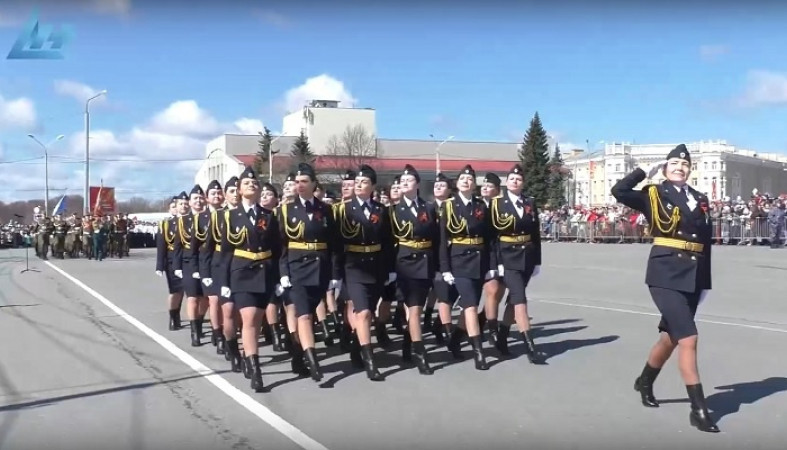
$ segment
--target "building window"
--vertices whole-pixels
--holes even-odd
[[[698,181],[699,180],[695,177],[696,178],[692,178],[691,184],[692,186],[696,186]]]
[[[690,170],[695,171],[697,170],[697,163],[695,162],[696,163],[692,163],[692,169]]]
[[[621,170],[620,164],[616,164],[615,167],[615,172],[620,172]]]
[[[720,164],[720,170],[724,171],[723,170],[725,169],[725,165],[724,161],[721,161]]]
[[[711,164],[711,169],[713,170],[717,170],[717,162],[715,161],[714,160]]]
[[[708,162],[706,162],[708,161],[704,162],[703,166],[704,168],[704,170],[708,170]]]

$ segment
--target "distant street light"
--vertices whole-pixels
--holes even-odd
[[[47,145],[45,145],[32,134],[28,134],[28,136],[43,148],[45,157],[45,197],[44,202],[45,216],[50,214],[48,205],[49,195],[48,165],[48,147],[54,143],[61,140],[66,136],[62,135],[59,135],[52,141]]]
[[[107,94],[107,90],[102,90],[88,99],[85,104],[85,175],[84,198],[83,202],[84,210],[84,214],[86,215],[90,212],[89,183],[90,185],[89,179],[90,165],[89,160],[90,122],[89,105],[92,100]]]

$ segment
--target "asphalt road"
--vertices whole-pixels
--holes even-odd
[[[439,370],[431,377],[420,376],[415,368],[402,368],[397,350],[379,357],[387,381],[375,384],[350,367],[347,355],[322,354],[326,378],[320,386],[309,379],[296,379],[289,371],[289,362],[266,347],[263,369],[269,392],[255,395],[242,375],[228,372],[228,363],[209,345],[194,349],[189,346],[188,330],[168,332],[164,281],[154,275],[153,252],[137,249],[130,259],[104,261],[66,260],[47,263],[31,258],[31,266],[41,272],[24,272],[24,250],[0,251],[0,448],[103,449],[207,448],[331,449],[470,448],[617,449],[784,449],[787,377],[787,304],[783,289],[787,252],[762,248],[714,248],[714,290],[699,311],[701,374],[711,409],[723,433],[711,436],[688,426],[688,401],[674,361],[669,362],[655,387],[663,407],[654,410],[642,408],[632,387],[656,333],[657,317],[643,282],[647,245],[549,244],[545,249],[545,266],[528,291],[537,328],[536,341],[549,356],[547,366],[531,366],[521,354],[521,343],[511,343],[514,359],[489,358],[493,366],[487,373],[474,370],[471,358],[456,364],[442,348],[431,353]]]

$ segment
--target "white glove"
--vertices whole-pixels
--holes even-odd
[[[485,281],[487,281],[493,279],[496,275],[496,271],[494,270],[489,270],[486,275],[485,277]]]
[[[385,283],[386,286],[389,285],[395,281],[396,281],[397,277],[397,274],[394,272],[390,272],[392,273],[389,273],[387,281]]]
[[[202,281],[203,285],[207,287],[211,286],[213,281],[212,278],[204,278],[206,279],[202,279]]]
[[[182,270],[176,270],[175,269],[174,274],[177,278],[183,278],[183,275]]]
[[[445,282],[450,285],[453,285],[455,281],[455,279],[451,272],[444,272],[446,273],[442,273],[442,277]]]
[[[531,277],[536,277],[540,272],[540,266],[535,266],[532,273]]]
[[[500,277],[503,277],[504,275],[504,270],[505,270],[503,265],[501,264],[497,266],[497,271]]]
[[[710,290],[706,289],[707,290],[704,290],[700,293],[699,302],[698,304],[701,304],[707,296],[709,294]]]
[[[283,288],[288,288],[292,287],[292,285],[289,276],[284,276],[280,278],[280,284],[282,287]]]
[[[163,275],[163,271],[157,270],[155,272],[157,276],[162,277]]]
[[[284,293],[285,289],[283,288],[281,284],[277,284],[275,288],[275,294],[276,296],[280,296]]]
[[[223,286],[220,290],[220,294],[222,297],[229,298],[231,295],[231,291],[229,287]]]
[[[647,166],[641,166],[640,168],[647,174],[647,178],[653,178],[663,167],[668,161],[661,161],[654,164]]]
[[[341,289],[342,281],[343,280],[331,280],[329,283],[328,289]]]
[[[192,274],[192,278],[196,279],[200,279],[201,278],[199,273],[197,272],[193,272]]]

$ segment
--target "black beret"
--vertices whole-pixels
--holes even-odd
[[[524,172],[523,167],[519,164],[514,164],[509,171],[509,175],[512,174],[521,175],[519,176],[524,176]]]
[[[271,183],[267,182],[261,186],[261,191],[263,191],[267,190],[273,193],[275,197],[279,198],[278,197],[278,192],[274,186]]]
[[[668,160],[674,158],[685,160],[691,165],[691,158],[686,146],[684,144],[680,144],[673,149],[673,150],[669,152],[666,159]]]
[[[472,175],[474,179],[476,176],[475,172],[471,165],[468,164],[463,168],[459,174],[459,176],[467,174],[468,175]]]
[[[237,188],[239,180],[237,176],[233,176],[226,182],[224,187],[225,191],[231,187],[235,187]]]
[[[199,184],[195,184],[190,193],[192,195],[197,194],[202,195],[204,196],[205,194],[203,190]]]
[[[179,199],[179,195],[175,195],[177,196],[173,196],[171,200],[171,202],[174,202],[178,200]]]
[[[183,191],[174,199],[181,200],[189,200],[189,195],[184,191]]]
[[[357,177],[365,177],[370,179],[373,185],[377,183],[377,175],[373,168],[365,164],[360,166],[359,171],[358,169]]]
[[[211,190],[217,189],[218,190],[222,190],[222,187],[220,183],[216,180],[212,180],[209,184],[207,188],[208,193]]]
[[[491,183],[497,187],[499,188],[501,184],[501,181],[498,175],[490,172],[486,174],[484,179],[484,183]]]
[[[392,183],[395,184],[400,184],[401,179],[401,175],[396,175],[394,178]]]
[[[448,183],[449,181],[449,179],[441,172],[442,173],[438,173],[436,176],[435,182],[444,182]]]
[[[325,198],[332,199],[338,199],[338,196],[336,192],[332,190],[326,190],[325,194]]]
[[[257,175],[254,170],[251,166],[246,166],[244,170],[239,177],[239,180],[248,179],[252,179],[256,180],[257,179]]]
[[[306,163],[299,163],[297,169],[296,176],[309,176],[313,181],[316,180],[316,175],[312,166]]]
[[[405,166],[401,175],[410,175],[414,177],[416,181],[416,182],[420,183],[420,176],[416,169],[412,166],[412,165],[409,164],[405,165]],[[399,182],[400,180],[400,176],[398,176],[396,181]],[[441,175],[439,173],[438,177]]]
[[[345,181],[349,180],[354,181],[356,177],[356,172],[352,170],[347,170],[349,171],[346,171],[342,178],[343,181]]]
[[[284,182],[294,182],[295,180],[296,174],[292,172],[290,172],[287,176]]]

